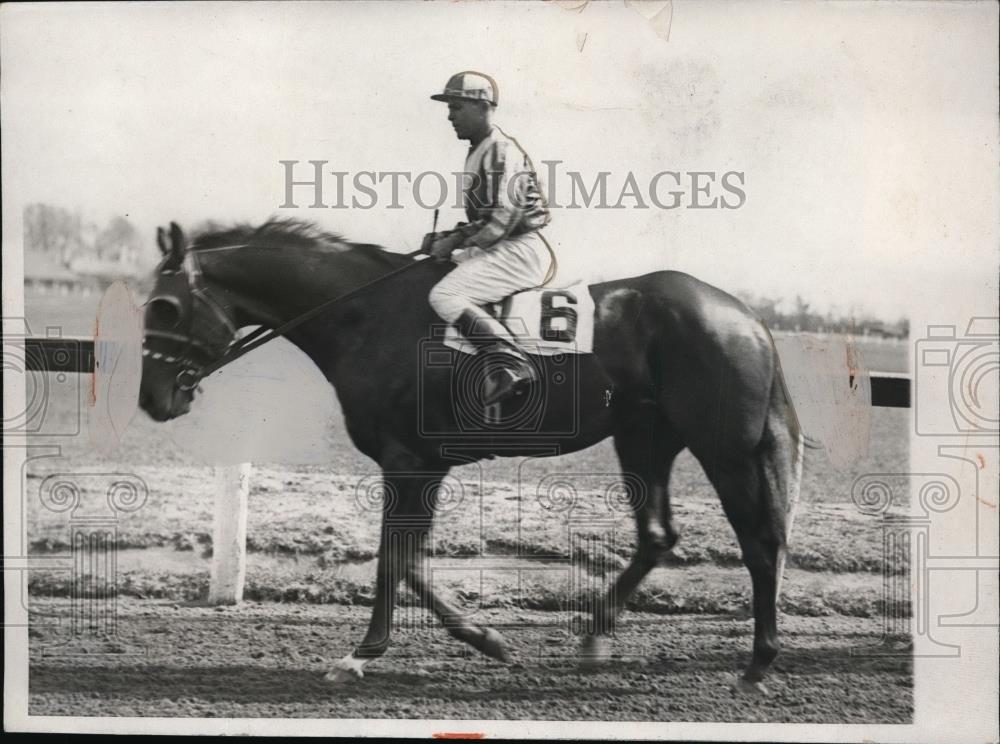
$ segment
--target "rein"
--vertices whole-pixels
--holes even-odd
[[[318,316],[335,304],[351,298],[379,283],[412,268],[422,262],[412,262],[378,277],[367,283],[325,302],[273,329],[259,328],[233,343],[219,359],[203,368],[200,372],[201,377],[205,377],[250,352]],[[413,257],[420,254],[423,250],[418,250],[404,255],[408,257]]]
[[[200,380],[248,353],[318,316],[337,303],[345,301],[382,282],[422,263],[415,261],[378,277],[345,293],[330,299],[273,329],[261,327],[247,335],[231,343],[220,358],[202,367],[187,366],[178,373],[176,383],[180,390],[189,390],[197,386]],[[203,301],[213,312],[235,335],[236,331],[229,319],[198,281],[202,274],[197,258],[197,251],[189,250],[185,255],[183,266],[193,296]],[[188,362],[188,352],[193,346],[204,347],[203,343],[197,342],[192,333],[186,336],[168,332],[150,331],[148,335],[159,336],[186,343],[188,348],[177,358],[167,358],[168,361],[184,363]],[[229,250],[245,247],[239,244],[210,250]],[[403,255],[407,257],[414,257],[424,252],[420,249]]]

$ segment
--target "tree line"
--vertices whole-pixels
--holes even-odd
[[[24,209],[24,251],[43,253],[65,266],[81,256],[102,261],[119,262],[124,254],[133,263],[152,248],[144,243],[134,225],[124,216],[114,216],[103,226],[84,221],[80,214],[61,207],[35,202]],[[892,338],[908,338],[910,325],[905,317],[893,322],[887,322],[868,313],[851,308],[845,313],[831,309],[822,314],[801,296],[796,296],[790,309],[783,309],[785,301],[738,291],[736,296],[753,309],[771,330],[800,331],[819,333],[834,333]]]
[[[24,208],[24,249],[26,253],[42,253],[66,266],[79,257],[111,262],[125,261],[134,262],[143,252],[143,242],[136,227],[125,216],[115,215],[103,226],[91,221],[85,221],[80,214],[61,207],[42,203],[33,203]]]
[[[782,300],[757,295],[747,292],[737,292],[737,297],[750,307],[767,325],[771,330],[845,334],[889,338],[905,339],[909,337],[909,321],[904,316],[893,322],[887,322],[866,311],[854,308],[843,311],[832,308],[823,313],[814,310],[812,305],[797,294],[789,309],[783,309],[785,304]]]

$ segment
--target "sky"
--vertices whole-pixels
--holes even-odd
[[[664,3],[637,8],[615,1],[603,3],[428,3],[78,4],[4,5],[2,12],[2,98],[5,255],[19,243],[14,222],[25,204],[41,201],[77,210],[98,222],[125,213],[153,246],[154,227],[172,220],[190,227],[204,220],[260,222],[275,214],[305,218],[353,239],[407,252],[418,247],[433,218],[403,185],[399,209],[391,209],[387,181],[374,209],[309,209],[310,198],[297,199],[299,209],[279,209],[284,200],[284,160],[302,161],[296,177],[308,176],[307,160],[328,160],[327,169],[349,172],[451,172],[462,167],[467,145],[454,138],[444,105],[430,100],[454,71],[486,71],[498,81],[501,99],[496,121],[525,147],[535,162],[561,160],[554,186],[560,202],[570,187],[566,171],[577,171],[588,186],[605,170],[613,203],[631,171],[643,191],[659,171],[741,171],[746,200],[738,209],[647,208],[554,210],[548,234],[558,248],[563,280],[611,278],[666,268],[685,270],[726,290],[790,299],[800,294],[818,309],[870,311],[890,321],[903,316],[921,287],[968,282],[996,268],[997,176],[996,5],[988,3],[749,3],[675,2],[667,39],[645,19]],[[440,227],[462,219],[461,210],[442,209]],[[326,180],[326,202],[336,184]],[[437,191],[425,184],[425,201]]]

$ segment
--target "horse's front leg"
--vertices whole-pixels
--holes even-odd
[[[397,506],[387,520],[387,533],[390,537],[389,552],[398,555],[402,577],[420,601],[422,607],[431,611],[439,618],[447,631],[455,638],[469,644],[487,656],[505,662],[509,660],[501,635],[493,629],[480,627],[469,622],[433,585],[428,565],[430,557],[429,542],[439,486],[447,471],[442,470],[424,473],[386,474],[386,481],[398,498]]]
[[[390,632],[399,581],[402,577],[402,557],[399,550],[400,541],[389,532],[390,520],[388,515],[384,514],[377,562],[374,605],[367,632],[361,643],[354,651],[338,661],[326,676],[327,680],[334,683],[342,683],[363,677],[363,668],[370,661],[384,654],[390,642]]]
[[[427,544],[431,526],[431,517],[424,524],[413,525],[413,538],[403,556],[403,570],[407,584],[420,600],[423,607],[434,612],[451,636],[469,644],[485,655],[503,662],[510,662],[501,634],[493,629],[472,624],[433,587],[427,565],[430,556]],[[432,483],[431,488],[436,489],[437,483]],[[435,493],[425,489],[423,493]]]
[[[432,587],[426,565],[429,558],[428,543],[434,512],[437,488],[446,472],[419,473],[411,471],[403,473],[384,472],[388,500],[384,511],[377,570],[375,602],[368,631],[362,643],[350,654],[337,662],[327,679],[337,683],[362,677],[364,665],[385,653],[389,644],[394,607],[399,580],[403,577],[425,607],[436,614],[453,637],[468,643],[486,655],[505,662],[508,658],[500,633],[490,628],[482,628],[470,623]]]

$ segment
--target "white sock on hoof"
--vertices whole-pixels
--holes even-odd
[[[336,662],[332,670],[324,676],[327,681],[339,683],[355,679],[364,678],[363,667],[367,664],[368,660],[355,657],[351,653]]]

